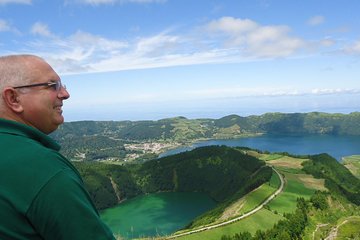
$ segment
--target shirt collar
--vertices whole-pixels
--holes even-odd
[[[61,147],[51,138],[37,129],[33,127],[17,122],[1,118],[0,119],[0,133],[4,133],[22,136],[33,139],[34,140],[40,143],[46,147],[54,150],[59,151]]]

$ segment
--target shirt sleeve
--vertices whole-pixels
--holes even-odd
[[[69,169],[66,169],[59,172],[49,180],[36,196],[27,212],[27,216],[32,225],[44,239],[65,240],[81,240],[85,239],[90,240],[102,240],[115,239],[111,231],[100,218],[98,213],[93,204],[87,191],[86,191],[82,182],[76,174]]]

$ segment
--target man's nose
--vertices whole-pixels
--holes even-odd
[[[70,96],[70,95],[66,88],[62,87],[59,92],[58,95],[58,96],[60,99],[64,99],[64,100],[69,98]]]

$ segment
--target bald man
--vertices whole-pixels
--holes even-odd
[[[68,240],[115,239],[111,231],[101,220],[98,213],[85,188],[79,173],[67,159],[59,153],[60,146],[46,135],[57,129],[64,121],[62,114],[63,101],[69,98],[69,94],[58,75],[46,61],[39,57],[32,55],[13,55],[0,57],[0,239],[64,239]]]

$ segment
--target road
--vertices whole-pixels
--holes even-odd
[[[172,239],[183,236],[195,233],[212,229],[219,227],[238,221],[247,217],[255,213],[260,210],[274,198],[283,191],[283,190],[285,183],[283,176],[275,169],[273,167],[273,169],[278,175],[280,179],[281,183],[279,187],[275,193],[274,193],[262,203],[257,207],[249,212],[246,213],[236,218],[220,223],[207,226],[203,227],[187,232],[181,233],[164,238],[167,239]]]

